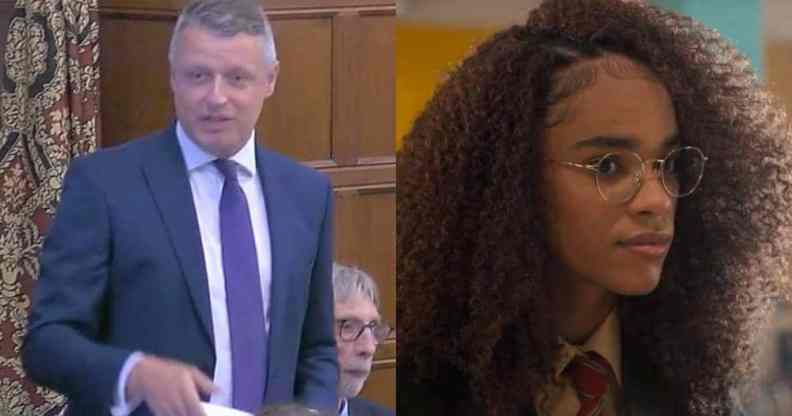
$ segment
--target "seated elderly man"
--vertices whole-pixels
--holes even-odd
[[[337,264],[333,264],[333,284],[335,303],[336,337],[340,374],[338,388],[339,403],[338,408],[339,416],[367,416],[396,415],[393,411],[361,398],[357,397],[371,371],[374,354],[379,343],[383,341],[390,332],[389,326],[382,322],[379,311],[379,296],[375,282],[367,273],[357,268]]]

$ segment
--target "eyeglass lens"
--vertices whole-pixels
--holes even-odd
[[[600,159],[597,165],[596,179],[598,188],[603,197],[608,201],[623,202],[633,197],[640,187],[646,173],[643,169],[652,170],[659,176],[666,191],[672,197],[683,197],[692,194],[699,184],[703,173],[705,158],[703,154],[699,149],[691,147],[683,147],[671,151],[663,161],[653,161],[645,166],[640,156],[632,152],[616,152],[610,153]]]
[[[368,324],[358,321],[351,321],[343,321],[340,330],[340,334],[343,341],[354,341],[358,339],[366,328],[371,329],[372,334],[378,342],[382,342],[390,332],[389,325],[375,321],[369,322]]]

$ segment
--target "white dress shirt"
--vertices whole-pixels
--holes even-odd
[[[350,416],[349,414],[348,401],[346,398],[342,398],[340,407],[338,413],[339,416]]]
[[[216,360],[213,381],[221,390],[211,396],[210,403],[231,407],[232,399],[232,383],[231,350],[221,246],[219,216],[219,205],[224,179],[223,174],[211,163],[217,158],[196,145],[187,135],[179,122],[176,128],[178,142],[186,165],[196,212],[207,273]],[[265,326],[269,332],[269,311],[271,287],[271,245],[265,199],[261,182],[257,170],[255,151],[255,133],[251,132],[250,138],[240,151],[228,159],[237,163],[239,182],[248,202],[260,273]],[[127,359],[118,380],[115,404],[110,411],[115,416],[127,416],[135,409],[140,403],[127,403],[124,394],[128,377],[133,367],[144,355],[137,351]]]

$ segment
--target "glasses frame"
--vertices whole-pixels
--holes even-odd
[[[382,321],[373,320],[361,326],[361,328],[353,338],[344,337],[343,330],[346,325],[355,321],[354,319],[344,319],[342,320],[336,320],[338,331],[338,338],[345,342],[356,342],[367,328],[370,330],[372,336],[376,341],[377,343],[381,343],[391,335],[393,330],[386,322]],[[383,327],[387,329],[385,335],[380,339],[376,336],[375,327]]]
[[[548,161],[558,163],[567,166],[589,170],[594,174],[595,185],[602,199],[615,204],[623,204],[635,197],[638,193],[643,185],[643,180],[646,174],[646,165],[649,164],[654,172],[662,172],[666,162],[675,152],[679,152],[685,150],[694,150],[700,155],[703,161],[701,171],[691,190],[683,194],[675,194],[671,192],[663,174],[658,174],[659,178],[664,190],[669,197],[677,199],[692,195],[698,188],[702,180],[706,164],[709,159],[700,148],[693,146],[683,146],[671,150],[663,159],[650,159],[644,160],[638,153],[628,150],[616,152],[611,152],[607,153],[601,157],[594,163],[586,164],[567,161],[555,160]],[[623,200],[610,200],[604,193],[600,184],[600,165],[608,156],[625,153],[631,154],[641,163],[641,170],[633,179],[637,185],[631,193],[626,196]]]

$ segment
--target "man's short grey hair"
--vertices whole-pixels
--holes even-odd
[[[344,302],[357,293],[362,295],[373,303],[379,311],[380,303],[378,289],[374,279],[366,272],[354,266],[348,266],[337,263],[333,263],[333,270],[332,275],[335,302]]]
[[[177,34],[190,25],[198,26],[209,31],[218,36],[225,37],[232,37],[240,33],[261,37],[264,55],[266,63],[276,63],[277,59],[274,37],[270,23],[261,5],[255,0],[193,0],[183,8],[179,16],[171,37],[168,58],[172,64],[177,42]]]

